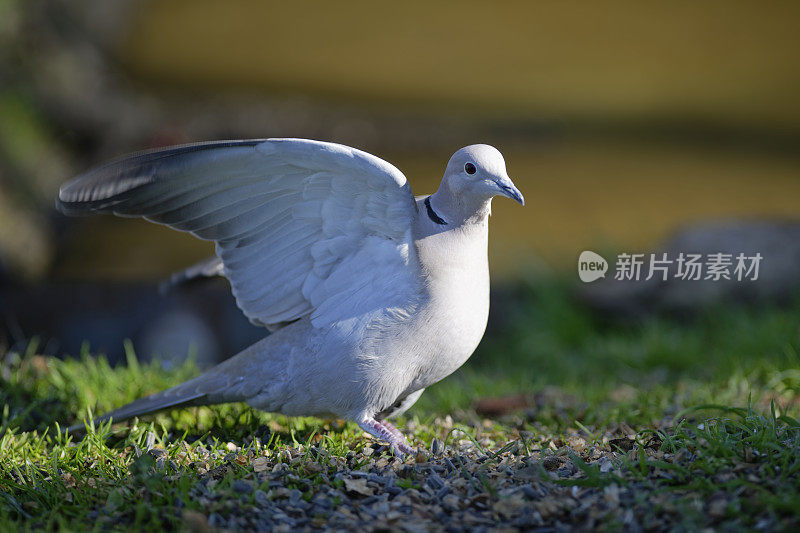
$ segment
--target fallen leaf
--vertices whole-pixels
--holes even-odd
[[[371,496],[374,492],[368,487],[366,479],[361,478],[353,479],[344,478],[345,487],[348,492],[355,493],[367,496]]]

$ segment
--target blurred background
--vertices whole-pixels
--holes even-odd
[[[800,254],[800,35],[798,2],[717,1],[685,3],[523,1],[438,3],[410,1],[397,4],[183,0],[70,1],[0,0],[0,349],[20,348],[36,337],[39,353],[76,355],[84,342],[114,359],[122,356],[124,338],[132,338],[141,357],[195,355],[203,365],[230,355],[264,334],[241,317],[223,279],[199,282],[161,294],[157,285],[171,274],[214,253],[212,245],[150,223],[110,217],[67,219],[53,209],[59,185],[72,176],[120,154],[169,144],[225,138],[300,137],[339,142],[367,150],[397,165],[407,176],[416,194],[434,192],[449,156],[461,146],[483,141],[504,152],[510,175],[526,197],[526,208],[499,198],[493,205],[490,246],[494,296],[490,336],[515,321],[533,329],[549,326],[524,310],[542,296],[529,288],[557,280],[567,300],[600,316],[634,317],[666,307],[688,316],[699,307],[733,299],[784,304],[797,291]],[[582,287],[574,270],[582,250],[613,254],[667,250],[694,252],[762,252],[762,281],[749,284],[615,284],[611,279]]]

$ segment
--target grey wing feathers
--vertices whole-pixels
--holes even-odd
[[[187,283],[199,278],[206,278],[223,275],[223,264],[221,259],[217,257],[212,257],[197,263],[179,272],[172,274],[169,279],[165,280],[159,284],[159,292],[164,295],[174,287]]]
[[[219,149],[238,148],[251,148],[261,143],[263,139],[248,140],[217,141],[186,144],[164,149],[148,150],[121,157],[88,172],[71,181],[61,188],[56,204],[63,213],[71,215],[85,214],[95,211],[105,211],[129,198],[130,192],[145,185],[154,183],[158,179],[156,174],[178,169],[188,163],[189,158],[183,156],[197,156],[199,151],[211,154]],[[158,190],[148,197],[154,198],[165,192],[168,197],[169,187],[164,190]],[[142,198],[137,197],[134,204],[142,205]]]
[[[341,300],[352,295],[352,273],[357,266],[373,282],[370,293],[381,294],[380,286],[390,284],[401,297],[409,292],[398,287],[396,274],[408,272],[411,224],[416,214],[416,205],[405,177],[396,167],[368,153],[340,145],[300,139],[267,139],[201,143],[134,154],[89,171],[62,186],[57,205],[66,214],[105,212],[125,216],[140,216],[216,243],[216,255],[222,260],[221,273],[228,278],[240,309],[255,323],[274,328],[312,314],[316,325],[323,325],[341,318]],[[375,302],[358,297],[365,309]],[[397,305],[385,299],[377,303],[388,306]]]

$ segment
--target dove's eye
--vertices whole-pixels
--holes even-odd
[[[471,163],[466,163],[465,167],[464,168],[468,175],[469,173],[470,175],[475,174],[476,170],[477,170],[474,164],[470,162]]]

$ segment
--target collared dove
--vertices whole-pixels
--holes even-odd
[[[229,279],[238,306],[253,323],[267,327],[272,334],[190,381],[130,403],[99,418],[118,421],[167,408],[241,401],[268,412],[343,418],[357,423],[364,431],[388,443],[399,456],[413,450],[401,432],[385,419],[405,412],[427,387],[451,374],[469,358],[484,334],[489,309],[488,222],[492,197],[502,194],[524,205],[523,196],[508,177],[503,157],[497,149],[483,143],[459,149],[448,162],[441,185],[434,194],[415,198],[404,175],[390,163],[363,151],[337,144],[299,139],[264,139],[198,143],[134,154],[88,171],[62,186],[56,206],[65,214],[106,213],[141,217],[215,242],[222,273]]]

